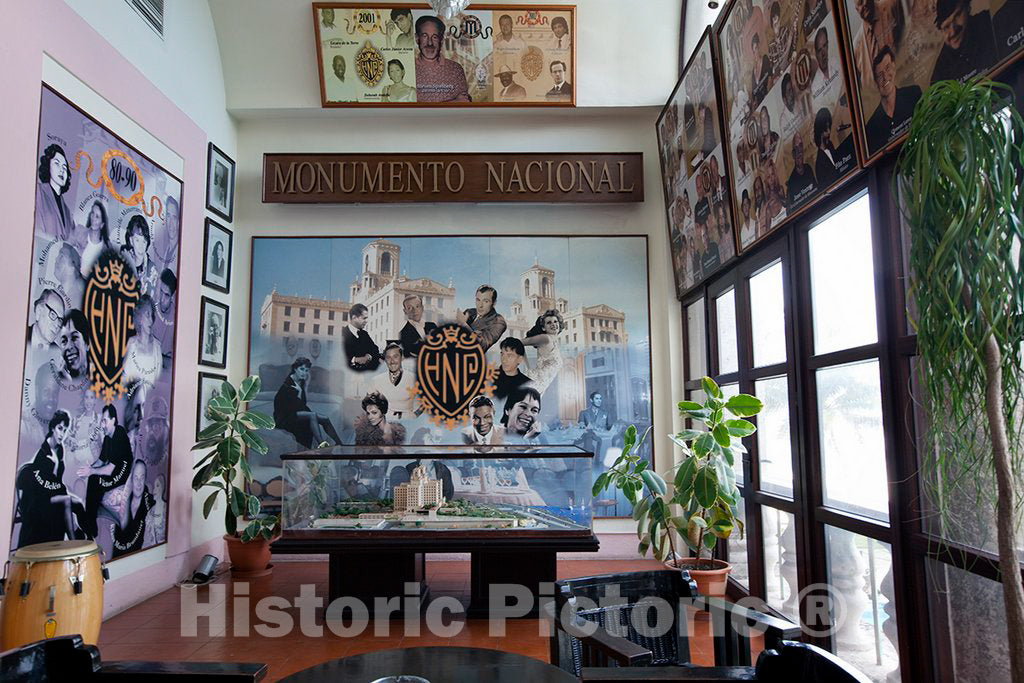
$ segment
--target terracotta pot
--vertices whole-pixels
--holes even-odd
[[[270,544],[277,539],[268,540],[261,538],[243,544],[238,536],[225,535],[224,539],[226,543],[232,574],[237,578],[253,578],[259,576],[264,576],[272,572]]]
[[[728,575],[731,570],[732,565],[722,560],[712,560],[702,559],[698,562],[705,563],[711,562],[718,568],[714,569],[696,569],[692,567],[698,563],[697,558],[682,558],[666,561],[665,565],[672,569],[681,569],[689,571],[691,578],[696,582],[701,596],[723,598],[726,594]]]

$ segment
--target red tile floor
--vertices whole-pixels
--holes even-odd
[[[429,632],[421,622],[420,636],[404,635],[405,623],[401,620],[389,621],[390,635],[375,635],[373,622],[357,637],[339,637],[324,627],[322,637],[303,635],[299,626],[299,609],[293,606],[283,610],[293,615],[295,626],[287,636],[263,637],[253,629],[257,623],[273,624],[270,619],[256,617],[254,607],[259,598],[274,595],[292,601],[303,584],[316,586],[316,595],[326,598],[327,563],[323,562],[278,562],[271,576],[249,581],[249,635],[240,638],[233,634],[235,616],[233,590],[228,573],[219,580],[226,583],[226,604],[212,604],[208,587],[199,589],[197,597],[204,611],[224,609],[226,630],[211,633],[208,619],[199,618],[197,637],[183,637],[181,627],[181,589],[172,588],[103,622],[99,644],[102,660],[172,660],[261,662],[269,665],[268,681],[274,681],[323,661],[380,649],[444,645],[498,649],[549,661],[547,624],[537,619],[508,620],[505,637],[489,636],[489,621],[481,619],[466,620],[465,627],[454,637],[440,637]],[[427,561],[427,577],[432,597],[453,596],[466,603],[469,590],[469,561]],[[626,571],[658,569],[664,566],[654,560],[622,561],[567,560],[558,562],[558,578],[565,578]],[[710,637],[691,638],[692,660],[697,664],[713,664]],[[318,623],[323,624],[323,612],[318,613]]]

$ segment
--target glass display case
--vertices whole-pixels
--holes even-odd
[[[593,454],[574,446],[485,446],[423,445],[419,446],[338,446],[283,455],[282,527],[285,537],[307,536],[361,537],[415,534],[443,536],[458,532],[475,534],[585,536],[592,535],[591,495]]]

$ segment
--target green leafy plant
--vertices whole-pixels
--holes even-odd
[[[932,85],[917,103],[906,142],[899,154],[896,179],[910,233],[910,295],[917,308],[910,311],[916,334],[923,405],[929,418],[926,447],[922,449],[923,483],[945,534],[954,528],[967,508],[995,510],[998,551],[1008,629],[1012,681],[1024,682],[1024,588],[1021,584],[1015,537],[1021,526],[1022,491],[1018,479],[1022,463],[1020,411],[1024,374],[1020,349],[1024,336],[1024,275],[1021,258],[1024,216],[1021,169],[1024,162],[1024,122],[1013,106],[1013,92],[1003,84],[974,79],[963,84],[947,80]]]
[[[260,514],[261,506],[257,496],[247,494],[236,484],[240,475],[247,482],[252,482],[252,473],[244,450],[247,446],[262,454],[267,452],[268,446],[254,430],[275,428],[273,417],[259,412],[244,410],[243,405],[257,395],[260,389],[260,377],[253,375],[243,380],[237,390],[228,380],[222,383],[219,395],[212,398],[205,407],[205,414],[212,424],[200,432],[198,442],[193,446],[192,451],[209,450],[193,467],[197,470],[191,486],[196,492],[206,487],[215,489],[206,499],[203,506],[203,517],[208,518],[220,496],[225,497],[225,527],[227,534],[238,537],[238,518],[247,515],[251,519],[239,536],[243,543],[262,538],[270,541],[278,529],[279,521],[276,516]]]
[[[623,451],[608,471],[598,476],[592,489],[595,496],[608,487],[620,489],[633,506],[633,517],[637,522],[640,555],[645,555],[649,549],[658,560],[680,557],[676,552],[675,533],[679,534],[699,560],[703,557],[711,558],[718,539],[727,539],[737,528],[742,538],[743,524],[737,512],[740,496],[732,466],[746,451],[740,440],[756,432],[756,426],[744,418],[756,415],[763,407],[762,402],[753,396],[741,394],[726,399],[718,385],[706,376],[701,382],[707,398],[703,404],[687,401],[678,403],[680,414],[706,429],[688,429],[669,437],[682,449],[682,459],[670,469],[673,474],[673,490],[670,496],[664,478],[648,467],[648,463],[640,458],[639,451],[651,431],[649,427],[638,440],[636,426],[630,426],[625,433]],[[683,514],[675,514],[672,505],[678,505]]]

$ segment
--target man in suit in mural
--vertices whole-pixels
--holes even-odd
[[[423,322],[423,300],[419,295],[409,294],[403,301],[403,308],[408,322],[401,328],[399,340],[405,357],[415,359],[426,340],[428,334],[436,328],[436,324],[429,321]]]
[[[504,443],[505,429],[499,425],[494,425],[494,415],[495,411],[493,403],[489,397],[481,395],[473,399],[469,406],[471,425],[462,429],[461,434],[463,443],[467,445],[499,445]]]
[[[942,34],[944,43],[934,65],[930,82],[934,83],[939,80],[964,80],[993,65],[998,59],[990,12],[986,10],[970,15],[970,0],[936,0],[935,25]]]
[[[349,367],[357,372],[362,372],[376,370],[380,362],[380,350],[364,328],[367,322],[368,310],[364,304],[356,303],[349,312],[349,324],[342,329],[343,345]]]
[[[502,336],[507,328],[507,322],[494,308],[497,296],[496,288],[486,284],[480,286],[476,291],[475,303],[477,307],[456,312],[456,322],[461,325],[466,326],[476,333],[485,353]]]
[[[90,465],[80,467],[77,473],[79,478],[87,478],[85,517],[80,521],[80,525],[89,538],[96,538],[98,531],[98,515],[102,512],[116,521],[120,521],[119,511],[111,509],[109,501],[105,500],[107,493],[121,487],[128,479],[133,459],[133,453],[130,440],[125,428],[118,423],[117,409],[110,403],[102,408],[100,425],[104,436],[99,458]]]
[[[546,99],[550,100],[563,101],[571,99],[572,93],[572,87],[570,83],[565,80],[566,66],[565,62],[557,60],[550,64],[549,69],[554,85],[546,94]]]

